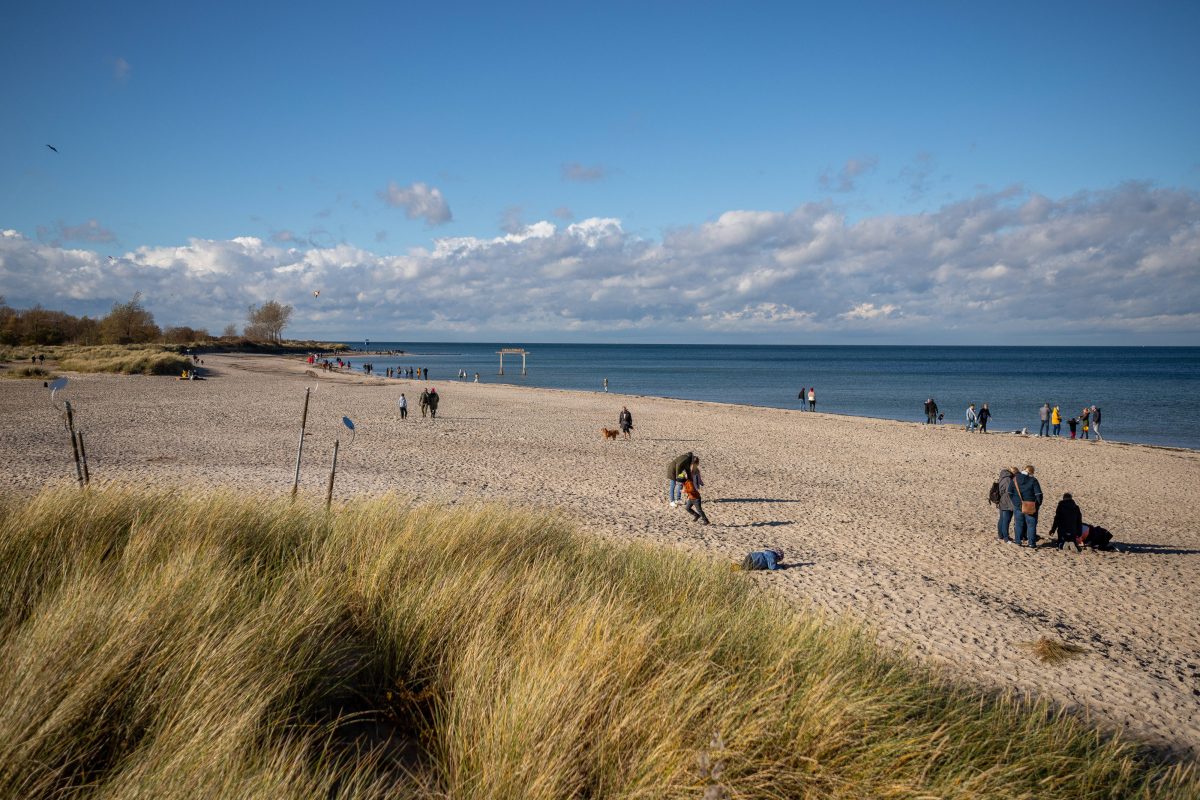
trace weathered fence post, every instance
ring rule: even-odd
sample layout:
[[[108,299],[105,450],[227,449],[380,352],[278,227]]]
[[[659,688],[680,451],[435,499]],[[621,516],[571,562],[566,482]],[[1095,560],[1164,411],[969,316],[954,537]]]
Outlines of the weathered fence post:
[[[72,447],[75,466],[77,474],[77,480],[81,489],[85,486],[83,471],[81,464],[79,446],[74,428],[73,411],[70,401],[65,401],[68,431],[70,436]]]
[[[340,441],[335,439],[332,464],[327,486],[326,505],[327,510],[330,508],[336,472],[338,452]]]
[[[295,467],[294,481],[290,496],[294,499],[297,493],[300,476],[302,454],[304,442],[306,422],[310,396],[311,388],[306,388],[299,438]]]

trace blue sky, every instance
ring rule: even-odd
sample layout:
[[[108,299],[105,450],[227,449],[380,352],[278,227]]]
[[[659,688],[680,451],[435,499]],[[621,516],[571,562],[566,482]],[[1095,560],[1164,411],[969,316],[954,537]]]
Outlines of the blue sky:
[[[935,237],[908,245],[903,264],[875,262],[878,280],[862,280],[853,297],[837,289],[880,244],[862,238],[892,223],[911,233],[921,220],[1047,200],[1051,206],[987,230],[992,237],[1069,217],[1098,239],[1091,244],[1071,233],[1078,253],[1119,253],[1127,271],[1151,258],[1171,263],[1150,275],[1163,294],[1129,310],[1127,294],[1108,299],[1144,342],[1197,343],[1199,299],[1178,290],[1200,271],[1192,249],[1200,175],[1200,5],[970,3],[481,5],[123,4],[39,3],[10,7],[1,28],[0,229],[14,232],[0,251],[0,292],[13,304],[40,303],[93,313],[139,289],[158,316],[219,329],[246,305],[232,298],[300,300],[298,284],[272,283],[271,275],[308,276],[330,302],[296,318],[293,334],[357,337],[469,338],[529,334],[531,339],[754,340],[940,340],[948,330],[983,339],[964,309],[937,311],[956,286],[898,284],[888,275],[941,268]],[[1119,201],[1145,204],[1145,196],[1166,191],[1178,218],[1156,220],[1154,248],[1087,222]],[[592,277],[642,287],[644,266],[687,272],[693,285],[643,285],[665,296],[623,313],[585,287]],[[744,251],[673,248],[681,236],[758,218],[722,216],[739,212],[784,215],[786,230],[754,224],[736,234]],[[840,247],[797,267],[802,209],[822,209],[841,230]],[[490,276],[522,294],[514,315],[481,317],[466,289]],[[1062,252],[1021,247],[1021,263],[998,264],[1035,282],[1062,274]],[[601,254],[580,228],[591,220],[619,220],[620,241]],[[389,292],[419,298],[426,316],[402,315],[374,303]],[[216,271],[231,305],[181,302],[185,284],[211,294]],[[1064,329],[1051,310],[1030,322],[1036,334],[1092,337],[1083,327]],[[674,302],[701,285],[720,296],[741,285],[736,303]],[[38,281],[82,250],[93,255],[63,268],[62,283]],[[466,270],[436,293],[426,275]],[[164,270],[177,271],[175,301],[158,286]],[[959,271],[995,269],[977,257],[951,265]],[[109,276],[87,271],[102,262],[125,264]],[[857,318],[851,312],[864,304],[892,312]],[[443,243],[472,240],[468,255]],[[820,285],[804,285],[813,270],[824,271]],[[978,255],[994,238],[965,247]]]

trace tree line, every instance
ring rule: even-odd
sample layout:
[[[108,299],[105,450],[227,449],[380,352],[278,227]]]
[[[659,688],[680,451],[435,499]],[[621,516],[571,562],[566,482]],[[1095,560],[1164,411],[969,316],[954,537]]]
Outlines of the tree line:
[[[0,295],[0,346],[28,346],[160,343],[186,344],[210,341],[215,338],[206,329],[183,326],[160,327],[141,301],[141,296],[138,292],[127,302],[114,304],[107,315],[94,319],[88,316],[77,317],[66,312],[42,308],[39,304],[27,309],[13,309]],[[294,307],[269,300],[261,305],[249,305],[243,336],[254,341],[281,342],[283,330],[289,323]],[[223,331],[220,338],[233,338],[238,336],[237,326],[230,324]]]

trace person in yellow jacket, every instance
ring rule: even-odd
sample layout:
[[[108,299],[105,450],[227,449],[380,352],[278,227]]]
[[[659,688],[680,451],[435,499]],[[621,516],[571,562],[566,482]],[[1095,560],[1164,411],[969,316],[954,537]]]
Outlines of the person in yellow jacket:
[[[1053,407],[1051,414],[1051,422],[1053,427],[1052,431],[1052,435],[1056,437],[1061,436],[1061,418],[1060,409],[1057,405]]]

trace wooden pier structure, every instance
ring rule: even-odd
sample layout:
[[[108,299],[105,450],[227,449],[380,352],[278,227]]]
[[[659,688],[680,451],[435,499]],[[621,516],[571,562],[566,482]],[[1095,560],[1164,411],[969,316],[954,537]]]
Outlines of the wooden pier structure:
[[[526,358],[528,354],[526,350],[519,348],[505,348],[496,352],[500,355],[499,375],[504,375],[504,355],[520,355],[522,360],[521,375],[527,375],[526,362]]]

